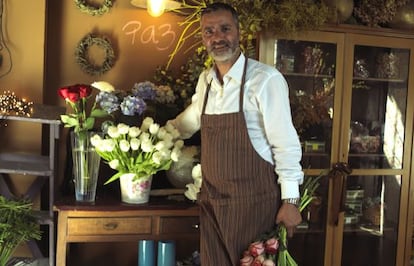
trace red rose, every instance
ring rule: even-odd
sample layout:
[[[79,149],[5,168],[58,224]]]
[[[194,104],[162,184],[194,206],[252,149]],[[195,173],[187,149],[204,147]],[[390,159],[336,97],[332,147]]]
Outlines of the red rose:
[[[58,93],[60,97],[62,97],[65,101],[69,101],[73,103],[75,103],[80,100],[78,99],[80,98],[78,90],[76,89],[72,86],[68,87],[63,87],[58,89]]]
[[[252,256],[256,257],[258,256],[264,252],[264,247],[263,242],[259,241],[257,241],[252,243],[251,243],[249,247],[249,251]]]
[[[265,243],[265,249],[268,254],[272,254],[272,255],[276,254],[279,246],[279,243],[277,239],[275,238],[269,238]]]
[[[79,96],[82,98],[86,98],[90,96],[92,92],[92,90],[91,86],[83,84],[77,84],[79,85],[75,85],[75,88],[76,86],[79,92]]]

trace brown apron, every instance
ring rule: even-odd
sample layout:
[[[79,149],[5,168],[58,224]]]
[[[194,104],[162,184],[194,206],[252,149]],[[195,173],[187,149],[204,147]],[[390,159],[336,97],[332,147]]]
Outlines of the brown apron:
[[[279,187],[276,182],[276,177],[273,166],[258,155],[254,149],[249,138],[242,106],[247,63],[246,57],[240,91],[239,111],[235,113],[212,115],[205,114],[205,110],[211,83],[207,87],[201,119],[201,162],[203,181],[199,201],[200,205],[201,261],[202,266],[234,266],[238,265],[243,252],[254,239],[262,233],[269,230],[274,226],[276,214],[280,204]]]

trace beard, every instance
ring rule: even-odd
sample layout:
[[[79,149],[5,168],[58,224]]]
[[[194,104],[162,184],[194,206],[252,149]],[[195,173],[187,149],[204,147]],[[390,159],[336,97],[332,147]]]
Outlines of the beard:
[[[240,49],[238,43],[230,43],[223,41],[218,42],[220,43],[216,43],[212,45],[208,52],[213,59],[217,62],[225,62],[230,61],[235,58],[236,58],[240,51]]]

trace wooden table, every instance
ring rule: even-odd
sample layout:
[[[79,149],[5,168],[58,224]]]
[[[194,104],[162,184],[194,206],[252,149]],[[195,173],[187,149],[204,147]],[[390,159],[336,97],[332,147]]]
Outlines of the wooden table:
[[[66,265],[66,257],[68,244],[75,242],[131,242],[143,239],[152,239],[157,240],[166,239],[196,243],[197,246],[191,246],[191,248],[198,248],[199,236],[199,211],[197,205],[191,203],[187,201],[181,202],[180,201],[168,200],[164,197],[155,197],[150,199],[150,203],[139,205],[124,204],[118,199],[97,199],[94,205],[89,205],[77,203],[73,198],[60,200],[55,203],[55,209],[58,213],[56,265],[62,266]]]

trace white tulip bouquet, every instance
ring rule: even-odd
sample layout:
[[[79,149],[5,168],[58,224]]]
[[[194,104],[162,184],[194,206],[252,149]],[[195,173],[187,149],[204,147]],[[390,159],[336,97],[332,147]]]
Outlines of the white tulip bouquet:
[[[135,173],[136,178],[145,177],[170,168],[172,161],[177,161],[181,153],[181,149],[184,145],[183,141],[179,139],[180,134],[176,128],[171,124],[161,127],[150,117],[146,117],[143,121],[141,127],[131,126],[122,123],[108,126],[104,131],[105,137],[95,135],[91,138],[91,142],[95,148],[96,151],[103,160],[108,163],[111,168],[118,172],[107,180],[105,184],[115,181],[122,175],[126,173]]]

